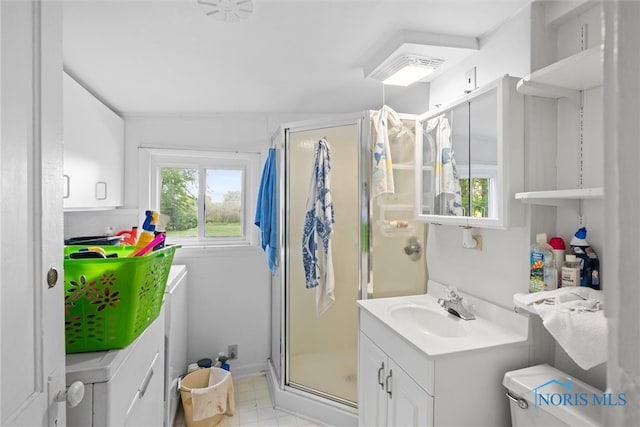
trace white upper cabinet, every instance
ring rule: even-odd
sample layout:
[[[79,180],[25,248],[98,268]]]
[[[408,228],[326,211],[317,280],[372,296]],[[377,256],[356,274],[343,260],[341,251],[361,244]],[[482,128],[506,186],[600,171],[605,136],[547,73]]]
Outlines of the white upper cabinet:
[[[69,210],[114,208],[123,205],[124,145],[124,120],[101,102],[65,72],[63,76],[64,142],[64,208]]]
[[[504,77],[457,100],[418,117],[416,158],[420,167],[416,168],[417,219],[433,223],[503,229],[523,222],[523,208],[513,202],[515,193],[524,190],[524,105],[523,96],[515,91],[518,79],[508,76]]]

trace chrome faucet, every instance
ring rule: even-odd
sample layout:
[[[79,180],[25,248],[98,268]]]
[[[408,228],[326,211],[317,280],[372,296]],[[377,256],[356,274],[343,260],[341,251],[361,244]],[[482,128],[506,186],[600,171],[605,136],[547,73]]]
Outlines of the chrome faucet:
[[[467,309],[462,305],[462,298],[455,287],[448,287],[448,299],[438,299],[438,304],[451,314],[460,318],[464,320],[474,320],[475,316]]]

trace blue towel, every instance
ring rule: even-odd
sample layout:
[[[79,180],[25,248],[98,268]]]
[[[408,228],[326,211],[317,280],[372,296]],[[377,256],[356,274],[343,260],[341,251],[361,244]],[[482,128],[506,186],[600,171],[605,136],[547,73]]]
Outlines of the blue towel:
[[[260,228],[261,244],[262,249],[266,252],[268,265],[273,275],[277,268],[277,200],[277,193],[276,154],[275,149],[270,148],[268,154],[263,170],[258,195],[254,224]]]
[[[319,315],[324,313],[335,300],[334,293],[334,276],[330,240],[335,220],[330,187],[330,153],[329,146],[326,140],[322,139],[316,145],[314,152],[314,163],[309,188],[302,240],[303,252],[303,262],[305,273],[306,288],[316,288],[316,310]]]

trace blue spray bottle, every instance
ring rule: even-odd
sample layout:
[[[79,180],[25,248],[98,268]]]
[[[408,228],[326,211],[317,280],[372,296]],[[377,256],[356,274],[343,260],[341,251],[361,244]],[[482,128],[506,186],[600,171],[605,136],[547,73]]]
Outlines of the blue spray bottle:
[[[580,286],[584,286],[599,290],[600,288],[599,262],[598,257],[594,250],[586,241],[587,231],[585,227],[581,227],[575,234],[570,243],[571,248],[577,259],[581,261],[580,276]]]

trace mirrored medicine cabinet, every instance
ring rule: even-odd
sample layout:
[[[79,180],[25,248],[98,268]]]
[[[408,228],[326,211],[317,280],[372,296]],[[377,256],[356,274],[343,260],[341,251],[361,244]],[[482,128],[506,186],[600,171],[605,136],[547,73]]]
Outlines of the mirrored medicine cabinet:
[[[417,117],[416,161],[419,166],[416,170],[416,214],[418,220],[439,224],[503,229],[523,220],[523,207],[514,203],[514,194],[524,189],[524,100],[522,95],[516,92],[517,78],[505,76],[454,101]]]

